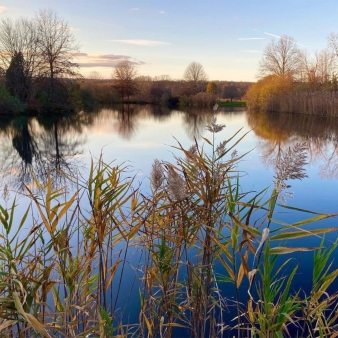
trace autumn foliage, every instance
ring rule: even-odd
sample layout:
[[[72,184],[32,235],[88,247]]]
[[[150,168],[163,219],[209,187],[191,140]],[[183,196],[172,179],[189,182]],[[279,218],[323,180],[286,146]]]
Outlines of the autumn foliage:
[[[293,81],[291,77],[287,76],[269,75],[260,80],[249,88],[246,95],[246,99],[248,107],[255,110],[272,111],[278,111],[278,97],[291,91],[293,87]]]

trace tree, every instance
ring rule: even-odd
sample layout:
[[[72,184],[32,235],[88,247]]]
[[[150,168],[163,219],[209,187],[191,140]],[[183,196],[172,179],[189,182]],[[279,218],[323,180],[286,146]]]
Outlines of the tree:
[[[202,65],[201,64],[196,62],[192,62],[186,69],[184,75],[184,79],[189,85],[189,89],[191,94],[195,94],[199,91],[201,90],[201,83],[203,83],[207,80],[207,76]]]
[[[115,81],[114,86],[120,95],[123,102],[125,97],[129,98],[131,96],[137,93],[138,89],[135,79],[137,76],[137,71],[134,65],[130,61],[125,60],[117,64],[114,70],[113,74],[113,78]]]
[[[334,73],[335,65],[335,60],[334,55],[329,49],[325,49],[319,52],[315,52],[314,57],[309,56],[305,51],[302,55],[302,73],[301,80],[303,81],[305,80],[311,87],[315,89],[321,85],[326,84],[330,82]]]
[[[269,75],[288,76],[294,77],[298,75],[300,70],[301,62],[301,52],[293,38],[287,36],[283,36],[277,40],[272,40],[266,47],[263,54],[259,67],[259,76],[262,77]]]
[[[338,57],[338,33],[331,33],[328,37],[328,45],[329,47],[336,56]]]
[[[103,77],[101,73],[97,71],[93,71],[89,73],[88,78],[88,79],[92,80],[97,81],[103,80]]]
[[[231,83],[231,84],[224,86],[222,94],[223,98],[230,98],[231,103],[233,99],[239,96],[239,92],[238,89],[235,84]]]
[[[0,67],[4,70],[4,74],[11,67],[10,73],[13,73],[13,65],[20,63],[20,81],[25,84],[26,94],[20,98],[26,100],[30,95],[33,79],[37,75],[40,63],[40,56],[37,50],[37,35],[34,23],[30,20],[22,18],[14,21],[7,18],[0,20]],[[12,76],[12,81],[16,80]],[[16,84],[19,84],[18,79]]]
[[[39,56],[41,59],[41,75],[49,78],[49,92],[52,103],[54,102],[55,85],[57,80],[64,77],[72,77],[80,75],[77,70],[78,66],[77,64],[73,62],[75,53],[78,52],[79,48],[68,24],[53,11],[51,10],[42,10],[37,13],[34,21],[37,34],[37,48]]]
[[[209,82],[207,86],[206,92],[210,94],[217,94],[217,87],[215,82]]]
[[[290,76],[270,75],[258,81],[249,88],[246,94],[246,98],[247,106],[251,109],[255,110],[270,111],[277,111],[275,104],[275,98],[281,95],[288,93],[292,90],[293,86],[293,81]]]
[[[5,75],[6,79],[6,87],[10,94],[17,97],[23,102],[27,100],[29,92],[30,85],[27,83],[28,79],[26,75],[25,63],[22,52],[18,52],[20,53],[15,53]]]

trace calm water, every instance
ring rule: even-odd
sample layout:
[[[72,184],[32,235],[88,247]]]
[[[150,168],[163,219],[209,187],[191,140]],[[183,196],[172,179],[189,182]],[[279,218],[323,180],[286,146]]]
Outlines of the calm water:
[[[7,184],[12,190],[20,192],[24,186],[32,184],[32,172],[39,180],[44,181],[49,167],[56,186],[64,184],[66,179],[57,172],[60,170],[71,175],[80,175],[86,179],[91,158],[98,158],[102,152],[105,162],[118,164],[125,163],[129,165],[130,174],[137,177],[135,184],[142,182],[143,189],[147,189],[149,182],[148,175],[154,159],[172,161],[177,140],[185,147],[190,147],[196,139],[203,144],[202,136],[207,137],[211,134],[205,130],[205,126],[212,116],[212,111],[172,111],[151,106],[133,106],[103,109],[97,113],[82,113],[77,116],[57,118],[38,117],[30,118],[21,117],[14,120],[1,118],[0,127],[0,169],[2,174],[1,189]],[[222,141],[241,129],[240,135],[250,132],[237,147],[238,154],[251,150],[238,166],[242,172],[241,187],[243,191],[258,191],[272,184],[274,173],[273,161],[284,151],[297,142],[306,142],[309,150],[308,164],[306,168],[309,177],[301,181],[290,181],[293,199],[287,201],[288,205],[320,212],[333,213],[338,212],[338,121],[308,116],[261,114],[249,114],[244,111],[232,111],[218,110],[217,115],[217,122],[227,125],[225,129],[217,135],[217,141]],[[312,254],[294,255],[304,262],[298,274],[297,285],[304,287],[304,276],[311,271],[310,259]],[[293,222],[301,219],[299,215],[278,209],[276,218],[288,222]],[[320,222],[318,226],[329,227],[337,226],[336,218]],[[125,287],[133,283],[134,270],[125,273]],[[318,244],[319,238],[309,238],[305,244],[309,246]],[[21,209],[29,202],[19,195],[18,204]],[[133,322],[137,321],[137,312],[130,312],[129,320]],[[336,233],[326,236],[327,241],[335,240]],[[138,298],[136,286],[129,295]],[[123,308],[125,300],[119,300],[119,305]]]
[[[103,108],[100,112],[60,118],[29,118],[21,117],[14,120],[1,118],[0,127],[0,168],[2,175],[0,190],[6,184],[16,191],[22,191],[24,184],[29,185],[32,181],[31,172],[42,182],[49,167],[57,185],[64,184],[64,176],[57,174],[60,170],[72,175],[80,174],[86,178],[91,158],[98,158],[102,152],[104,160],[108,163],[113,161],[117,164],[126,163],[144,186],[148,186],[148,176],[150,167],[155,158],[171,162],[176,151],[171,146],[177,145],[177,140],[185,147],[192,145],[195,138],[202,143],[202,137],[207,137],[211,134],[204,129],[212,115],[210,111],[195,111],[187,112],[175,110],[171,111],[149,106],[133,106],[125,109]],[[338,212],[338,203],[336,199],[338,184],[338,121],[308,116],[261,114],[248,114],[244,111],[230,112],[220,110],[217,114],[218,123],[224,123],[226,127],[222,132],[217,134],[217,142],[226,139],[242,128],[241,134],[251,131],[237,147],[239,154],[252,150],[240,163],[240,170],[246,173],[241,181],[244,190],[258,190],[271,184],[274,173],[273,162],[280,153],[297,142],[305,141],[309,149],[307,172],[309,177],[301,181],[290,182],[294,197],[288,204],[326,212]]]

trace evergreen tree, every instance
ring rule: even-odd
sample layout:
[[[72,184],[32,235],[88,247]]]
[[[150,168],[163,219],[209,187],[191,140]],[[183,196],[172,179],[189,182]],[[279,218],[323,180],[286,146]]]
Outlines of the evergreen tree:
[[[18,98],[23,102],[27,100],[29,92],[30,86],[28,78],[26,75],[25,62],[22,52],[17,52],[19,53],[15,53],[7,70],[5,75],[6,79],[6,87],[9,92],[12,96],[16,96]]]

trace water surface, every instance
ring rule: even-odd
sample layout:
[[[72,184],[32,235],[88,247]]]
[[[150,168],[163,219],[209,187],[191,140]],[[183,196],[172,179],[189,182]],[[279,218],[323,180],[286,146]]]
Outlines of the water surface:
[[[208,150],[208,146],[203,139],[212,136],[205,128],[213,115],[211,110],[170,110],[155,106],[136,106],[130,106],[105,108],[95,113],[81,113],[76,116],[52,117],[21,117],[14,119],[2,118],[0,125],[0,168],[2,176],[1,189],[7,184],[13,192],[24,192],[25,186],[32,187],[33,177],[44,183],[49,170],[56,188],[69,183],[61,172],[70,176],[87,178],[91,159],[96,160],[102,153],[105,163],[123,164],[128,166],[128,174],[135,177],[135,188],[141,181],[143,191],[149,190],[149,172],[154,159],[165,161],[175,161],[174,156],[181,155],[174,147],[179,143],[188,149],[196,140]],[[240,185],[242,191],[258,191],[273,185],[275,165],[280,155],[298,142],[305,142],[308,149],[307,179],[290,182],[293,199],[286,201],[288,205],[320,212],[331,213],[338,213],[338,120],[302,115],[248,113],[242,110],[228,111],[220,109],[217,113],[217,122],[226,125],[225,129],[216,135],[216,143],[229,138],[240,129],[239,135],[247,134],[236,148],[239,154],[248,153],[238,166],[241,173]],[[311,261],[312,253],[293,255],[294,260],[302,260],[303,264],[298,272],[295,287],[307,287],[304,283],[304,276],[311,273]],[[285,222],[290,223],[300,220],[302,216],[296,213],[277,208],[275,217]],[[128,289],[134,283],[135,271],[131,268],[125,271],[124,286]],[[309,227],[336,227],[336,219],[329,219]],[[317,246],[321,238],[311,237],[304,242],[303,246]],[[129,322],[138,322],[138,309],[129,311]],[[24,196],[18,195],[21,211],[28,203]],[[131,299],[139,296],[137,284],[129,295]],[[326,236],[326,245],[336,238],[336,233]],[[125,298],[118,301],[120,307],[124,307]],[[135,257],[129,264],[136,264],[139,258]]]

